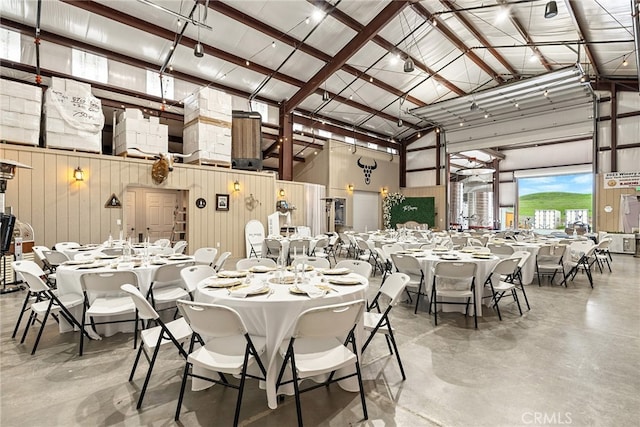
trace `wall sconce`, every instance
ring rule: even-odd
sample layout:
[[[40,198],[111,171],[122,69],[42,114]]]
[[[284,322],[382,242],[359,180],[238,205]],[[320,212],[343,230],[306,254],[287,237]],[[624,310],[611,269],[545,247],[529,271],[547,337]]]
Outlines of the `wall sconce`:
[[[73,175],[75,181],[84,181],[84,172],[79,166],[74,170]]]
[[[233,188],[235,192],[241,191],[240,190],[240,183],[236,180],[233,185]]]
[[[385,187],[383,187],[381,191],[381,193],[383,197],[387,196],[388,192],[388,189]]]
[[[354,191],[354,186],[353,184],[349,184],[347,188],[350,192]]]
[[[280,189],[278,193],[279,197],[284,198],[285,196],[285,191],[284,189]]]

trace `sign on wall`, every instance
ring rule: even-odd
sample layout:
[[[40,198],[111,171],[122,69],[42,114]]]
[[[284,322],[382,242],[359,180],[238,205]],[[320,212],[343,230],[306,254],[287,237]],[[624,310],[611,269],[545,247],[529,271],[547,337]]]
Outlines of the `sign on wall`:
[[[604,189],[621,188],[634,188],[640,186],[640,172],[612,172],[604,174]]]
[[[395,228],[398,223],[404,223],[408,221],[415,221],[422,224],[428,224],[431,228],[435,223],[435,197],[405,197],[405,200],[391,207],[391,227]]]
[[[367,159],[363,160],[361,156],[356,163],[362,170],[364,177],[364,183],[368,186],[371,182],[371,176],[374,170],[377,169],[377,161],[374,159]]]

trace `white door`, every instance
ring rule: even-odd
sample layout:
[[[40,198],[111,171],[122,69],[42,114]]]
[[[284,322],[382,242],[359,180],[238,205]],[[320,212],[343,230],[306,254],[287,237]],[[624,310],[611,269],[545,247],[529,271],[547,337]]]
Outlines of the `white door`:
[[[379,229],[380,203],[380,198],[379,193],[359,191],[354,191],[353,196],[353,230],[359,232],[374,230]]]
[[[136,221],[137,219],[137,192],[133,190],[127,190],[125,193],[124,210],[123,238],[131,237],[135,242],[135,237],[133,234],[137,225]]]
[[[162,238],[171,238],[171,233],[174,223],[174,213],[177,207],[177,191],[172,191],[160,192],[147,190],[145,193],[145,212],[146,226],[149,230],[150,242]],[[146,235],[147,229],[138,231]]]

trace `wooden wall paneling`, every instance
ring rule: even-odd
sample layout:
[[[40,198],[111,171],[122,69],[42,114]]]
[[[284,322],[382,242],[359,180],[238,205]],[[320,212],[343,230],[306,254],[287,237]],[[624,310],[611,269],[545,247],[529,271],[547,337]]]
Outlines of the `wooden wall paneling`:
[[[33,196],[32,189],[33,173],[28,173],[23,175],[20,180],[13,179],[11,184],[16,185],[18,189],[18,197],[15,214],[19,220],[30,223],[33,222],[32,214],[30,210],[31,202]],[[32,152],[18,152],[18,161],[23,164],[30,165],[32,164]],[[24,216],[24,220],[20,218]]]
[[[69,164],[67,156],[55,154],[53,163],[56,169],[56,175],[55,179],[56,185],[56,198],[55,207],[57,214],[57,223],[51,225],[56,229],[55,241],[52,244],[63,241],[69,241],[75,238],[69,227],[68,219],[69,205],[68,173]]]
[[[100,226],[99,217],[99,213],[91,203],[94,183],[92,176],[93,171],[91,165],[91,158],[86,158],[81,160],[81,166],[85,173],[85,181],[79,183],[81,188],[78,196],[78,221],[79,235],[82,242],[86,243],[101,242],[107,238],[99,237]],[[91,227],[84,227],[81,223],[85,221],[90,221]]]
[[[597,174],[595,178],[597,180],[596,191],[596,214],[595,231],[605,231],[614,232],[619,231],[620,200],[621,195],[630,194],[637,194],[634,188],[619,188],[609,189],[605,188],[603,174]],[[609,213],[604,212],[604,207],[608,205],[614,209]]]
[[[35,210],[31,209],[34,200],[44,200],[45,196],[44,177],[42,173],[34,173],[31,171],[25,171],[25,176],[29,176],[31,183],[31,198],[30,205],[26,207],[26,211],[31,213],[29,221],[34,230],[45,230],[45,225],[46,213],[44,209]],[[43,171],[45,166],[43,153],[36,153],[32,153],[31,163],[28,163],[37,171]],[[40,244],[40,242],[44,242],[45,237],[42,231],[38,235],[34,235],[35,244]],[[20,179],[22,182],[22,175]]]

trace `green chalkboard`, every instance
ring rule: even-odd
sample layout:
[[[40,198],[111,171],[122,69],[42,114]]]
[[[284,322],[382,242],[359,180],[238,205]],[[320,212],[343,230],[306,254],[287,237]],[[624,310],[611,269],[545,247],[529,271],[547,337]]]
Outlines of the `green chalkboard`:
[[[422,224],[428,224],[431,228],[435,223],[435,198],[431,197],[406,197],[404,201],[391,207],[391,227],[395,228],[397,223],[403,223],[409,221],[415,221]]]

